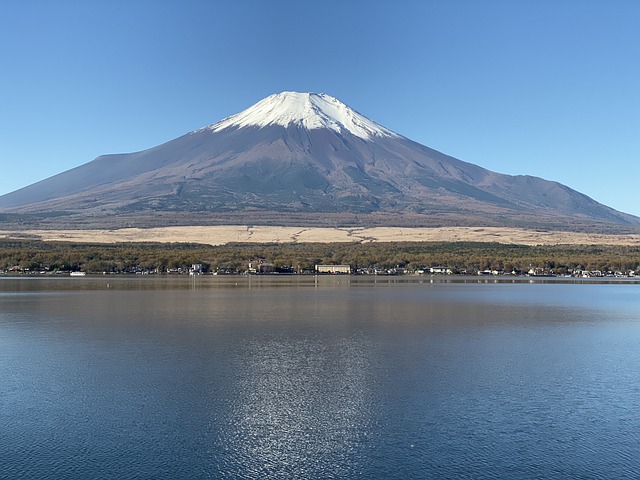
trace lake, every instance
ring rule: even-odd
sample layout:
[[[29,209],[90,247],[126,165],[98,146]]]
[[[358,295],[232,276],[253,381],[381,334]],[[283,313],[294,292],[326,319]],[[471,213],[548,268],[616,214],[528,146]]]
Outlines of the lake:
[[[639,282],[502,281],[472,278],[305,276],[104,277],[72,278],[0,278],[0,478],[229,478],[498,479],[544,478],[635,479],[640,477],[640,286]]]

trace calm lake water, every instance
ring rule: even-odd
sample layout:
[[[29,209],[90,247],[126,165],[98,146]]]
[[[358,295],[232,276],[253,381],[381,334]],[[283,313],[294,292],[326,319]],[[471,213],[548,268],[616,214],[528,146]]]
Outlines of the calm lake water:
[[[414,278],[310,277],[0,278],[0,478],[229,478],[504,479],[541,478],[640,479],[640,283],[497,283],[474,279],[455,282]]]

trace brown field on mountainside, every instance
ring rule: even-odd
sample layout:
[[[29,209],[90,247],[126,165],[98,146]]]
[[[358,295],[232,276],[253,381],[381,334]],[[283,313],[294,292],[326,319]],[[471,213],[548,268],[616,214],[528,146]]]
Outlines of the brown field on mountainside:
[[[344,228],[243,226],[174,226],[172,227],[77,230],[0,230],[0,239],[20,238],[47,241],[65,241],[77,243],[109,243],[132,242],[193,243],[212,245],[222,245],[230,243],[299,243],[316,242],[320,243],[349,242],[492,242],[507,244],[534,245],[561,245],[565,244],[586,245],[624,245],[635,246],[640,245],[640,234],[628,234],[624,235],[554,231],[531,230],[515,228],[485,227],[404,228],[398,227]]]

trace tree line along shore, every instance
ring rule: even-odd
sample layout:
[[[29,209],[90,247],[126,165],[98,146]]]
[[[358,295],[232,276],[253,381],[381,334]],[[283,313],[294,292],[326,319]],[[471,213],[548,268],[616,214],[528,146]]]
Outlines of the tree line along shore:
[[[314,273],[317,265],[350,265],[352,273],[430,273],[475,274],[479,273],[555,275],[590,274],[632,276],[640,271],[640,246],[584,245],[560,245],[534,246],[494,243],[455,242],[331,243],[307,243],[229,244],[217,246],[181,243],[143,243],[87,244],[63,242],[46,242],[34,240],[0,240],[0,274],[48,274],[78,272],[118,274],[136,273],[155,274],[188,273],[197,264],[199,273],[248,273],[251,264],[269,263],[272,268],[268,271],[280,273]]]

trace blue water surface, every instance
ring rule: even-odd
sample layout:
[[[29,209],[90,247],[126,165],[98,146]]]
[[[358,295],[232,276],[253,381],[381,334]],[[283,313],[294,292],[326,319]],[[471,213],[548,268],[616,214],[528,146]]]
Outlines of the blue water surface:
[[[355,277],[257,278],[86,278],[67,279],[0,279],[0,478],[247,478],[422,478],[491,479],[640,478],[640,284],[451,282],[363,280]]]

